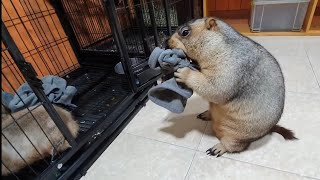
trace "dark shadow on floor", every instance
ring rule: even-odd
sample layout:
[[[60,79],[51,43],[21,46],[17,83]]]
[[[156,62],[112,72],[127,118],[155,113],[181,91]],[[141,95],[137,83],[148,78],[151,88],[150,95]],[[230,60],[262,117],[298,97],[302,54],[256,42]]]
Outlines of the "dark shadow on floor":
[[[184,138],[186,134],[187,134],[192,131],[198,131],[202,133],[204,133],[206,125],[206,122],[196,118],[197,114],[193,114],[189,115],[184,115],[172,117],[167,120],[169,122],[171,122],[171,125],[167,127],[163,128],[160,129],[160,131],[170,134],[178,138]]]
[[[171,125],[167,127],[163,128],[160,129],[160,131],[170,134],[178,138],[184,138],[189,132],[196,131],[203,133],[205,132],[205,127],[207,126],[209,127],[206,127],[211,129],[211,121],[207,125],[207,121],[203,121],[199,119],[196,119],[197,115],[201,113],[207,109],[207,105],[202,104],[203,101],[200,100],[200,96],[189,100],[187,106],[182,114],[173,114],[173,113],[169,115],[167,120],[165,121],[171,122]],[[254,150],[259,148],[263,148],[271,139],[271,135],[267,135],[262,138],[256,141],[252,142],[248,149],[250,152],[250,150]],[[216,138],[212,132],[206,132],[206,135],[212,136],[212,138]]]
[[[201,97],[194,97],[190,99],[189,99],[186,107],[183,113],[179,114],[175,114],[173,113],[169,114],[166,121],[170,122],[171,124],[170,126],[163,128],[159,130],[169,134],[170,134],[178,138],[183,138],[184,136],[190,132],[194,131],[198,131],[202,133],[204,133],[207,122],[197,119],[197,115],[201,113],[206,110],[208,106],[205,101],[201,100]]]

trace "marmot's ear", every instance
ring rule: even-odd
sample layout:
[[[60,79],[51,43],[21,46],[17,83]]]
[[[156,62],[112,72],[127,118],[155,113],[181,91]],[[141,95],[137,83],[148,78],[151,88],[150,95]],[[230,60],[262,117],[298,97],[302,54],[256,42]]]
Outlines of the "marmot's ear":
[[[217,29],[217,24],[215,19],[211,17],[210,17],[208,18],[207,18],[205,22],[206,24],[207,29],[209,30],[216,31]]]

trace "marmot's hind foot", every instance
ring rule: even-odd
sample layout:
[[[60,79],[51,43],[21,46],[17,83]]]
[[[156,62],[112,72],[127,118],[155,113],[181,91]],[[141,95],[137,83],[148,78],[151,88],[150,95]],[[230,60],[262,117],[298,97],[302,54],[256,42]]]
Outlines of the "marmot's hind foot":
[[[226,152],[227,152],[226,148],[220,143],[219,143],[215,145],[211,148],[206,151],[207,155],[219,157],[225,153]]]
[[[211,119],[211,117],[209,111],[208,110],[198,115],[197,118],[202,120],[205,121],[210,121]]]

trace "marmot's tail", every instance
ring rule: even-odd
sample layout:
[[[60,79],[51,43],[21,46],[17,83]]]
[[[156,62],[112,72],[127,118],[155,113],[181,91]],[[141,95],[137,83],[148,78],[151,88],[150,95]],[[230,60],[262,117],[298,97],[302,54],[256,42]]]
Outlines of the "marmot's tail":
[[[297,140],[296,136],[295,138],[293,131],[292,133],[292,130],[287,129],[279,125],[275,125],[270,131],[270,133],[274,132],[278,133],[283,136],[285,140]]]

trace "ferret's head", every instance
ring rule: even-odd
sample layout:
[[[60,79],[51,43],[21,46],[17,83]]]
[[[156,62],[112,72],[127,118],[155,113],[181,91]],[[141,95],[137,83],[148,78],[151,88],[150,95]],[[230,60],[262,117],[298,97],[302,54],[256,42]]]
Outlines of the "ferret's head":
[[[190,58],[195,61],[201,61],[205,56],[209,56],[208,52],[213,51],[215,47],[219,46],[223,38],[220,29],[226,24],[221,21],[217,19],[212,17],[207,18],[195,19],[179,27],[176,31],[167,41],[168,47],[182,49],[186,54]]]

